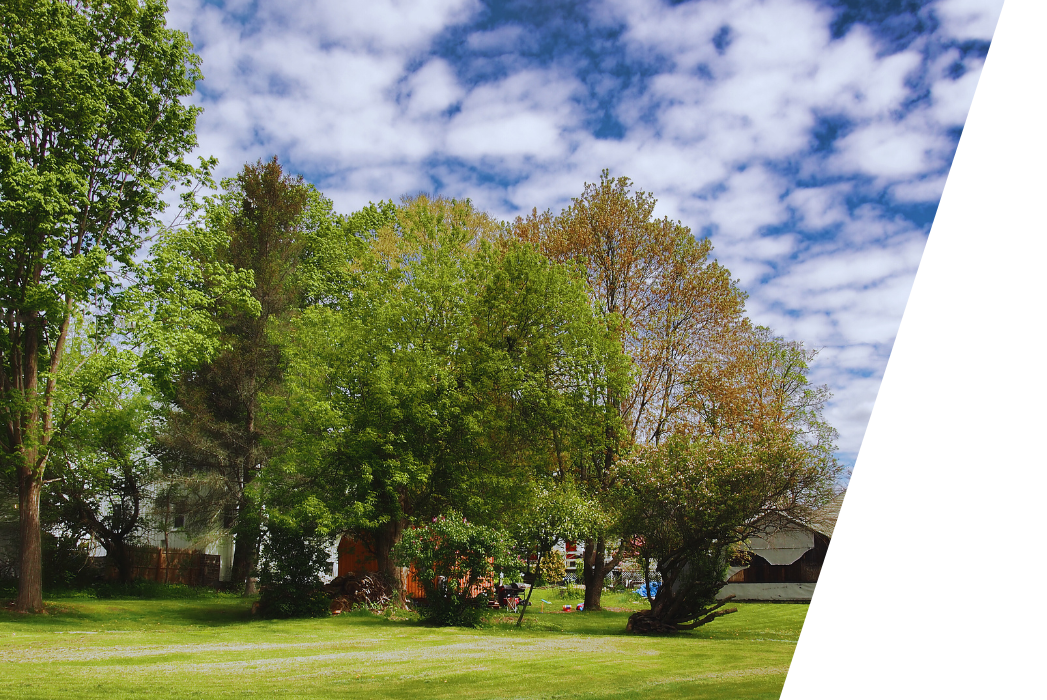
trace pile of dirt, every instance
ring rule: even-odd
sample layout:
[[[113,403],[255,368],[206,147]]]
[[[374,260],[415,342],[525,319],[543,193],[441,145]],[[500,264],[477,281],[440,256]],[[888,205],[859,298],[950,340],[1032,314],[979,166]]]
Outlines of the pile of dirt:
[[[367,607],[373,609],[384,609],[392,603],[393,597],[393,590],[382,578],[375,574],[369,573],[358,576],[353,572],[337,577],[323,587],[324,592],[331,596],[331,614],[338,614],[362,607]]]

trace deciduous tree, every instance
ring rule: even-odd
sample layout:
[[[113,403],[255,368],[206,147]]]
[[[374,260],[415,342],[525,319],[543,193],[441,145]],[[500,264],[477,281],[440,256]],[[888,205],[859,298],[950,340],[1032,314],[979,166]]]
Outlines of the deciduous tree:
[[[725,575],[732,551],[768,525],[767,516],[790,517],[800,521],[809,513],[807,498],[798,498],[797,482],[812,478],[811,472],[818,471],[821,465],[813,464],[808,454],[779,436],[766,435],[759,441],[689,439],[679,434],[660,444],[640,447],[633,459],[621,463],[621,484],[629,494],[623,497],[625,520],[640,541],[640,556],[655,562],[662,583],[649,609],[632,615],[628,629],[644,633],[677,631],[703,625],[733,609],[722,610],[715,597],[725,584]]]
[[[42,609],[39,506],[55,429],[55,393],[72,317],[90,303],[96,316],[104,316],[122,270],[130,266],[156,213],[163,208],[161,192],[172,177],[190,172],[181,157],[196,144],[194,129],[198,109],[184,103],[199,78],[198,61],[186,36],[165,26],[166,5],[161,0],[118,0],[113,2],[45,0],[6,0],[0,4],[0,81],[0,304],[5,325],[0,336],[0,408],[5,426],[1,436],[7,466],[18,473],[21,548],[17,610],[28,611]]]
[[[605,438],[589,459],[577,463],[576,479],[594,494],[607,494],[614,484],[616,463],[635,444],[657,443],[688,418],[683,414],[707,392],[719,366],[731,357],[739,332],[747,326],[743,314],[745,296],[725,268],[709,258],[713,249],[708,239],[697,240],[680,222],[652,218],[656,200],[646,192],[635,190],[627,177],[612,178],[605,169],[598,183],[586,183],[582,195],[556,217],[549,212],[516,219],[510,231],[514,236],[533,243],[554,260],[577,264],[584,270],[595,302],[607,316],[620,318],[621,342],[635,366],[635,382],[626,390],[608,389],[604,401],[617,415],[617,421],[607,421]],[[619,563],[617,553],[608,560],[606,554],[615,533],[609,530],[587,540],[583,556],[586,610],[598,610],[604,577]]]
[[[499,227],[467,203],[423,198],[406,201],[388,220],[367,234],[368,248],[359,261],[361,274],[339,303],[311,309],[302,316],[286,346],[292,358],[291,391],[282,423],[298,432],[280,478],[298,494],[313,493],[370,543],[383,571],[393,573],[388,552],[411,520],[424,521],[454,508],[482,525],[507,525],[507,506],[516,498],[512,485],[557,477],[590,440],[603,440],[606,386],[628,374],[621,350],[588,299],[583,280],[569,267],[554,263],[520,242],[502,248],[490,244]]]
[[[88,534],[104,546],[110,563],[115,565],[120,582],[130,582],[133,577],[131,547],[149,523],[151,488],[158,480],[158,470],[148,451],[156,421],[149,395],[117,378],[105,383],[83,415],[52,442],[54,448],[52,482],[46,492],[46,511],[57,523],[72,532]],[[77,407],[62,406],[67,411]]]

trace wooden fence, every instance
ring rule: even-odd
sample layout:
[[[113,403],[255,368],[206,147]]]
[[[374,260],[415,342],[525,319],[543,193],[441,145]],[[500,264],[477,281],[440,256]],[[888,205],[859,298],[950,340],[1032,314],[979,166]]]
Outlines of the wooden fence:
[[[365,543],[344,535],[338,545],[338,556],[337,575],[352,573],[359,575],[366,573],[374,573],[378,571],[377,559]],[[403,568],[397,569],[398,587],[406,598],[420,600],[425,598],[424,590],[420,581],[419,573],[413,565],[410,569]],[[475,596],[482,594],[485,590],[492,590],[494,586],[494,581],[485,581],[470,589],[470,595]]]
[[[165,549],[161,547],[133,547],[131,551],[133,579],[201,586],[213,586],[219,583],[221,567],[221,555],[210,555],[198,550],[176,549]],[[102,561],[107,580],[115,580],[119,577],[117,567],[108,561]]]

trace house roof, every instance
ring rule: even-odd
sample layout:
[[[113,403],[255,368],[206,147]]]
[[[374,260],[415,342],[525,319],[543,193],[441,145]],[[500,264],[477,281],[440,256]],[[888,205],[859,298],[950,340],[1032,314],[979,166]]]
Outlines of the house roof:
[[[801,521],[782,515],[770,514],[758,517],[751,525],[757,526],[757,532],[762,531],[763,535],[768,535],[778,531],[799,529],[819,533],[831,539],[839,513],[846,491],[841,491],[821,508],[811,513],[810,517]]]
[[[839,511],[845,496],[846,492],[845,490],[839,493],[827,504],[813,513],[808,524],[809,528],[819,533],[831,538],[839,515]]]

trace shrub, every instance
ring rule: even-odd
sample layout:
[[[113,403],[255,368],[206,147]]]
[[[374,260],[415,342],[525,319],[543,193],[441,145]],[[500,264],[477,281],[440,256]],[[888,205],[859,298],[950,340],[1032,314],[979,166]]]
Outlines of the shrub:
[[[309,617],[322,617],[330,614],[330,600],[323,590],[319,572],[326,569],[328,556],[326,538],[316,532],[290,522],[271,520],[268,524],[264,539],[259,570],[260,597],[257,612],[260,616],[274,618]]]
[[[457,513],[453,512],[421,527],[409,530],[393,550],[394,559],[399,566],[414,565],[425,594],[425,602],[417,610],[424,621],[443,626],[478,626],[486,613],[488,597],[497,571],[518,567],[519,563],[512,553],[513,542],[503,532],[469,523]]]
[[[57,536],[45,531],[41,536],[42,554],[42,572],[44,589],[51,591],[82,587],[90,583],[93,572],[87,568],[88,558],[86,546],[75,536]]]

